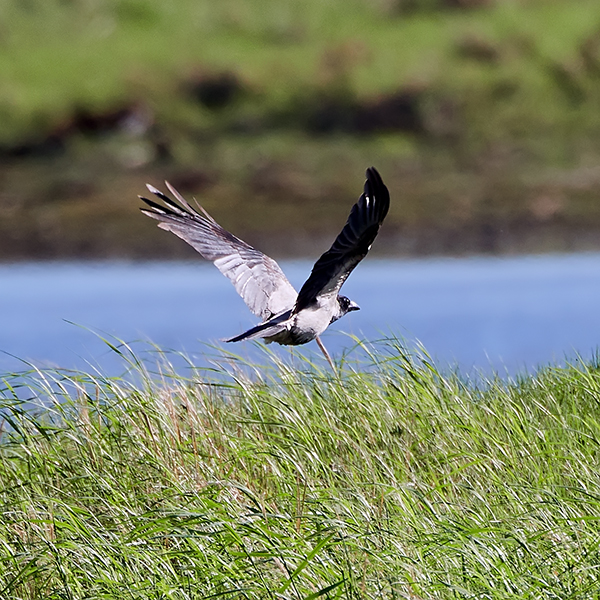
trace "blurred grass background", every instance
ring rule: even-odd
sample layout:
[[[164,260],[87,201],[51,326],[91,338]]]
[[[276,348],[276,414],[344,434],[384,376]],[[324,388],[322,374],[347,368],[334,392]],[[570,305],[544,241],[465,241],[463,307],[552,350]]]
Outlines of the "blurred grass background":
[[[205,0],[3,0],[0,13],[0,259],[191,256],[192,251],[139,216],[136,199],[147,180],[157,185],[165,178],[199,201],[227,228],[276,255],[314,254],[315,245],[328,246],[361,189],[366,166],[377,165],[392,192],[393,206],[378,250],[389,254],[492,253],[600,249],[600,4],[591,0],[228,0],[216,3]]]

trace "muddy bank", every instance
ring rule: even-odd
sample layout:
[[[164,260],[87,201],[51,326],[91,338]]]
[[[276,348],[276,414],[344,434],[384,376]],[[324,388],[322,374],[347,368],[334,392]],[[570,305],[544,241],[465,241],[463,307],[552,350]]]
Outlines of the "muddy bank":
[[[238,146],[228,141],[206,147],[188,165],[171,160],[133,166],[124,159],[133,150],[125,144],[79,149],[76,154],[0,164],[0,260],[89,259],[114,258],[193,258],[196,254],[176,237],[165,234],[139,212],[138,194],[144,194],[146,181],[160,187],[166,178],[189,198],[197,198],[223,226],[269,253],[279,256],[314,256],[326,249],[347,218],[349,209],[362,189],[365,166],[376,164],[392,193],[392,207],[376,249],[380,254],[409,256],[477,253],[492,254],[600,250],[600,170],[591,154],[577,160],[573,166],[551,168],[524,162],[518,153],[482,155],[463,166],[443,155],[424,150],[418,155],[400,159],[392,152],[385,152],[385,138],[353,145],[354,137],[319,142],[302,137],[295,139],[265,140]],[[283,158],[278,145],[287,149]]]

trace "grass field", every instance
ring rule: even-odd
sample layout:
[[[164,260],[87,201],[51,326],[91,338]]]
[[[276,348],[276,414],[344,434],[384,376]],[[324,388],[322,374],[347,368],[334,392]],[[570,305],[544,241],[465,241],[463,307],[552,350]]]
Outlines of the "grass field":
[[[68,116],[77,105],[99,109],[126,99],[148,101],[161,123],[186,128],[236,116],[285,111],[293,101],[317,92],[370,98],[402,88],[422,88],[430,106],[440,100],[456,104],[461,123],[448,123],[461,129],[460,135],[509,139],[543,134],[546,129],[565,131],[600,124],[594,110],[600,91],[596,78],[600,64],[600,9],[594,0],[578,0],[577,4],[562,0],[499,0],[477,10],[399,10],[403,2],[352,0],[319,1],[229,0],[222,2],[183,0],[167,4],[158,0],[26,1],[9,0],[3,4],[5,26],[2,35],[0,106],[3,114],[2,138],[7,139]],[[247,94],[221,115],[204,106],[193,106],[180,88],[187,77],[228,70],[240,78]],[[421,2],[434,8],[436,2]]]
[[[600,175],[600,4],[595,0],[472,0],[479,8],[443,8],[458,0],[176,0],[6,0],[0,7],[0,183],[0,258],[47,258],[184,256],[182,246],[140,221],[135,198],[148,180],[157,185],[165,179],[199,198],[222,224],[243,237],[265,238],[264,249],[282,255],[306,254],[317,238],[333,236],[359,192],[365,168],[376,164],[392,191],[390,254],[491,253],[598,250]],[[301,227],[284,231],[291,218]]]
[[[342,364],[337,375],[306,362],[280,363],[266,357],[264,366],[244,366],[224,357],[219,371],[175,375],[166,361],[152,374],[122,347],[120,351],[132,370],[125,378],[54,371],[4,375],[1,392],[4,419],[0,444],[0,597],[13,599],[118,598],[449,598],[537,599],[596,598],[600,592],[600,473],[598,469],[600,429],[600,372],[596,363],[544,369],[510,382],[494,379],[472,381],[450,373],[440,373],[426,356],[409,356],[400,344],[389,340],[364,349],[362,362]]]

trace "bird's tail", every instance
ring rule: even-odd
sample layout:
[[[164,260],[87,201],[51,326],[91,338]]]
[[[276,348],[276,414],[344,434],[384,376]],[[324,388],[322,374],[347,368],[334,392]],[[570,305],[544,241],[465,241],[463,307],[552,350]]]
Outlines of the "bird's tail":
[[[274,323],[271,321],[267,321],[252,328],[243,333],[231,338],[222,340],[226,342],[235,342],[260,338],[267,338],[275,335],[285,330],[287,326],[283,323]]]

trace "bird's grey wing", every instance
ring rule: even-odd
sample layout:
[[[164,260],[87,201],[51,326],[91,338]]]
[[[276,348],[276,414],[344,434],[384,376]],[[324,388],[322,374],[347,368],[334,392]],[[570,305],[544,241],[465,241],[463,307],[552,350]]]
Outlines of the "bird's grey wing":
[[[230,279],[236,290],[254,314],[265,320],[276,314],[293,307],[297,294],[275,261],[225,230],[201,207],[198,213],[171,185],[167,183],[167,187],[177,200],[178,204],[155,188],[147,184],[149,191],[162,200],[161,204],[140,196],[143,201],[150,207],[141,209],[144,214],[159,221],[158,227],[173,233],[188,243],[206,259],[212,261],[221,272]]]
[[[354,268],[367,254],[389,209],[390,198],[388,190],[376,169],[372,167],[366,171],[367,178],[364,188],[364,192],[352,209],[347,222],[329,250],[320,257],[315,264],[309,277],[300,290],[294,309],[294,314],[314,303],[318,296],[337,295],[342,285]]]

